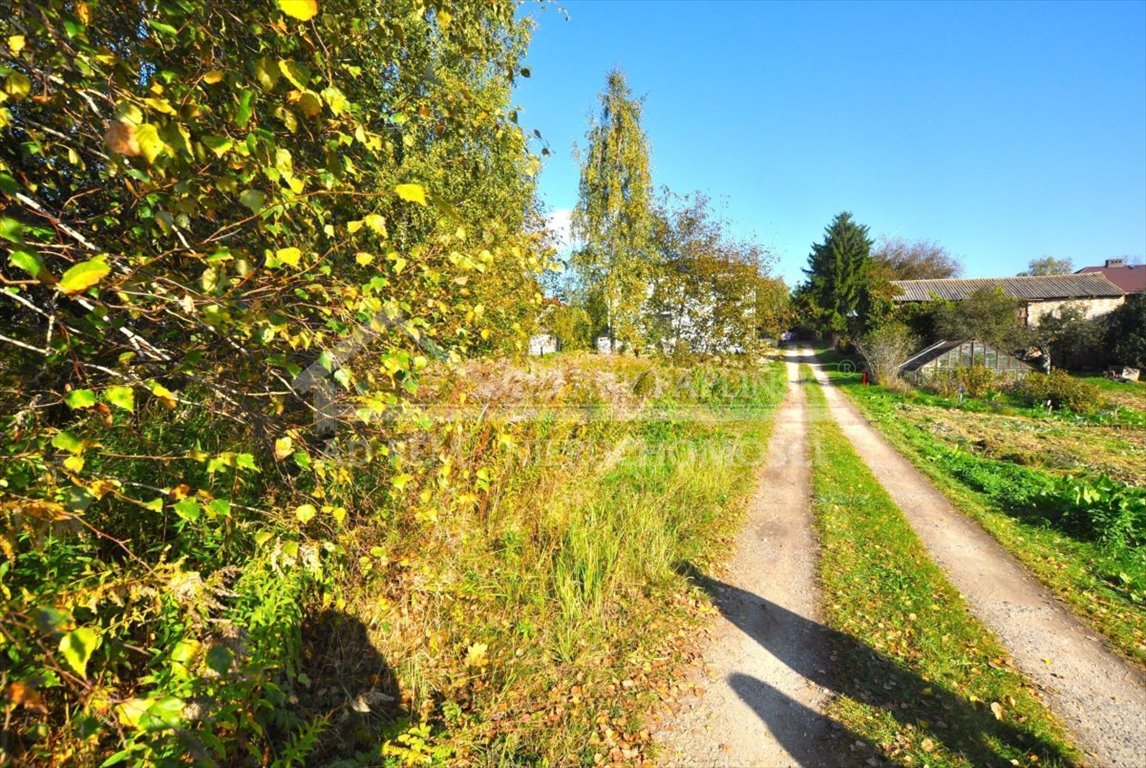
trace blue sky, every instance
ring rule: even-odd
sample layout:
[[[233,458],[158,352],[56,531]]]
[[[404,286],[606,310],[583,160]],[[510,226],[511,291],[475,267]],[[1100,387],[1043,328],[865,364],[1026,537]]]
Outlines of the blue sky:
[[[520,82],[516,95],[526,129],[540,129],[551,151],[540,180],[541,196],[558,218],[576,203],[578,172],[571,150],[584,136],[609,68],[620,66],[636,94],[645,97],[644,125],[651,145],[654,181],[681,193],[702,189],[713,196],[739,236],[752,236],[779,257],[773,270],[792,283],[799,280],[811,245],[838,211],[850,210],[872,233],[938,241],[964,263],[966,276],[1014,275],[1032,259],[1048,255],[1071,258],[1077,268],[1120,255],[1146,256],[1146,2],[874,3],[564,2],[560,7],[530,8],[538,23],[527,59],[533,77]]]

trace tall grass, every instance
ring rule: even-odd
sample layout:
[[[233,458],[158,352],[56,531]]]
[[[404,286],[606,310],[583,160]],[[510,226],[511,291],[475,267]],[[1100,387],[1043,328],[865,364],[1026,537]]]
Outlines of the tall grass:
[[[402,538],[384,537],[381,561],[348,599],[349,609],[369,627],[372,639],[396,670],[406,702],[406,721],[429,717],[438,745],[447,745],[453,759],[491,765],[533,763],[568,764],[609,757],[613,749],[646,755],[650,737],[639,716],[654,701],[656,682],[671,679],[681,629],[696,620],[685,580],[674,570],[679,561],[707,562],[717,557],[735,530],[769,431],[771,414],[786,389],[781,365],[745,369],[711,365],[686,370],[655,361],[578,356],[542,362],[505,376],[477,369],[460,385],[506,403],[525,396],[536,405],[539,391],[550,393],[537,419],[467,421],[438,458],[459,473],[476,470],[478,460],[489,472],[489,491],[472,505],[428,525],[412,523]],[[473,664],[472,649],[481,647],[486,662]],[[572,406],[592,404],[589,414]]]

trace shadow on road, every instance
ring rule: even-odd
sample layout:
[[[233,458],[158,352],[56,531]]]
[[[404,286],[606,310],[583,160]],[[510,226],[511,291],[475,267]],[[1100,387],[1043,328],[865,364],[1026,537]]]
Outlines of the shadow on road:
[[[799,616],[759,596],[708,577],[690,563],[682,563],[677,569],[710,596],[715,606],[734,625],[799,674],[837,696],[844,696],[879,708],[902,725],[910,725],[925,737],[966,759],[971,765],[1007,765],[1016,751],[1037,754],[1042,762],[1070,763],[1057,747],[1024,728],[997,720],[985,703],[972,703],[935,682],[927,680],[854,637]],[[765,683],[745,675],[733,675],[729,682],[802,766],[863,764],[868,753],[885,751],[818,714],[808,711],[807,719],[826,721],[827,728],[814,729],[829,734],[826,745],[804,743],[810,739],[783,726],[793,708],[804,707]],[[808,653],[802,642],[821,642],[827,657]]]

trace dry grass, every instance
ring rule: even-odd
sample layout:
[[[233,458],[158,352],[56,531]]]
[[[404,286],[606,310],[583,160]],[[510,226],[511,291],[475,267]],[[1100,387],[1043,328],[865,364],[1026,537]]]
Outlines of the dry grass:
[[[651,738],[644,716],[671,691],[679,663],[687,653],[700,608],[675,566],[682,561],[706,563],[718,558],[740,519],[757,460],[768,438],[770,411],[785,391],[779,365],[751,368],[709,365],[684,369],[648,360],[575,355],[512,366],[478,362],[437,380],[437,402],[475,407],[458,411],[455,439],[437,445],[434,459],[456,476],[486,471],[488,490],[436,517],[414,517],[361,530],[351,546],[364,557],[356,586],[347,595],[347,610],[364,625],[401,691],[396,718],[382,716],[370,727],[391,735],[426,718],[431,726],[429,743],[453,762],[487,765],[534,763],[639,763],[650,758]]]

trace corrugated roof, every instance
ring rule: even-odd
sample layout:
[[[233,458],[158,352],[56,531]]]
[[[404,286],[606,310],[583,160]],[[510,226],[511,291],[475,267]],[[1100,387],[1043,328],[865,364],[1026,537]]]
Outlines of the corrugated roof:
[[[933,279],[893,281],[893,285],[902,289],[902,294],[896,296],[894,300],[902,302],[938,299],[961,300],[984,288],[999,287],[1005,295],[1024,300],[1052,300],[1094,298],[1107,298],[1123,296],[1125,292],[1100,273],[1083,274],[961,279]]]

